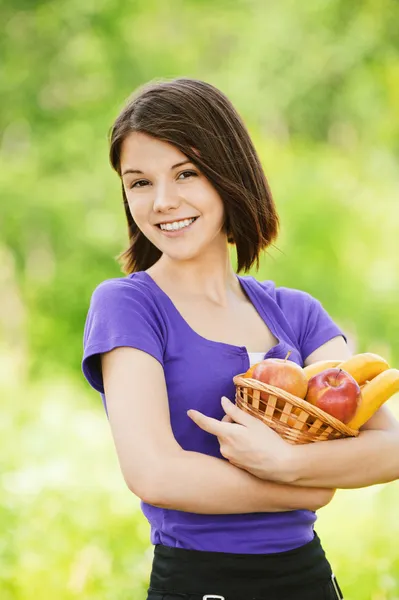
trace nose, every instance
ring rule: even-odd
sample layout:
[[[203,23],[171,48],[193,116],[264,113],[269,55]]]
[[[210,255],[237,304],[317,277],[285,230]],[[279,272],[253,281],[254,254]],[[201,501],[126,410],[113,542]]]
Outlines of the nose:
[[[174,186],[164,182],[160,182],[156,187],[153,208],[154,212],[158,212],[165,213],[172,209],[174,209],[178,207],[180,203],[180,199]]]

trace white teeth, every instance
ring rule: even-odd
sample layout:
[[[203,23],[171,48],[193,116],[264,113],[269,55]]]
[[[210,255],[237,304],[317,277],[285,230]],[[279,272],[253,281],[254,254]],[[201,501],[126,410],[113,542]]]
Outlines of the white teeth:
[[[174,223],[161,224],[160,227],[163,230],[172,231],[181,229],[190,225],[195,220],[193,217],[192,219],[188,219],[180,221],[172,222]]]

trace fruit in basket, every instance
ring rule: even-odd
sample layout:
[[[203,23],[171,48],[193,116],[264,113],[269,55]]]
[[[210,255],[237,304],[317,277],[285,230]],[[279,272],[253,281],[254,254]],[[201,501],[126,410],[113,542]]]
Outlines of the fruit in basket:
[[[348,373],[340,368],[331,368],[323,371],[311,378],[308,383],[308,389],[305,400],[341,421],[343,423],[348,423],[354,416],[359,405],[362,393],[359,385],[353,377]]]
[[[308,383],[306,376],[303,369],[299,365],[287,359],[291,353],[290,351],[284,359],[272,358],[266,359],[255,365],[252,374],[252,378],[267,384],[281,389],[302,399],[304,399],[307,391]],[[264,397],[262,392],[261,397]]]
[[[337,367],[341,364],[342,360],[321,360],[304,367],[304,371],[308,380],[312,377],[325,370],[331,368]]]
[[[236,382],[239,397],[244,406],[249,405],[251,414],[264,420],[266,411],[275,425],[276,431],[289,442],[297,444],[338,438],[358,434],[358,430],[366,423],[391,396],[399,391],[399,370],[391,369],[387,361],[379,355],[371,353],[355,354],[345,361],[331,360],[319,361],[301,369],[307,381],[307,392],[304,399],[344,423],[349,428],[346,434],[338,428],[329,425],[327,421],[308,414],[305,407],[290,406],[283,394],[279,396],[277,392],[270,395],[266,392],[261,392],[260,397],[265,403],[254,403],[250,388],[243,394],[246,384]],[[266,359],[252,366],[242,377],[251,377],[292,393],[296,396],[301,396],[299,391],[280,381],[272,380],[267,372],[262,373],[261,365],[273,363],[275,368],[280,367],[282,363],[295,364],[287,360],[290,352],[285,359]],[[336,381],[331,384],[331,380],[322,384],[331,371],[335,374]],[[249,388],[254,384],[248,383]]]
[[[340,363],[339,368],[340,368],[350,374],[356,380],[359,385],[363,384],[367,381],[372,379],[389,368],[389,364],[385,359],[378,355],[373,353],[362,353],[360,354],[356,354],[345,361]]]
[[[253,378],[253,373],[255,369],[260,363],[257,363],[253,365],[245,372],[246,373],[242,376],[245,378]]]
[[[399,392],[399,370],[395,369],[387,369],[362,386],[362,398],[356,413],[352,419],[348,422],[348,426],[354,429],[358,429],[368,421],[381,406],[385,402],[394,394]]]

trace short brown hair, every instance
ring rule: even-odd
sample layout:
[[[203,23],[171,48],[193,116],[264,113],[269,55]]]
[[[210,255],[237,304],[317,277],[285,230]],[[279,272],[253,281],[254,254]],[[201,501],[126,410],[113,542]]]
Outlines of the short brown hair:
[[[121,176],[120,163],[121,146],[125,138],[132,132],[141,132],[173,145],[191,160],[208,179],[219,194],[223,202],[226,216],[225,229],[229,243],[235,244],[237,253],[237,271],[248,271],[255,262],[259,268],[259,254],[275,240],[278,233],[279,221],[272,195],[258,156],[243,121],[227,97],[211,84],[191,78],[179,78],[171,80],[152,81],[143,86],[130,98],[110,130],[110,162],[115,171]],[[148,269],[161,257],[162,252],[145,237],[132,218],[122,183],[123,200],[128,224],[129,246],[118,258],[126,274]]]

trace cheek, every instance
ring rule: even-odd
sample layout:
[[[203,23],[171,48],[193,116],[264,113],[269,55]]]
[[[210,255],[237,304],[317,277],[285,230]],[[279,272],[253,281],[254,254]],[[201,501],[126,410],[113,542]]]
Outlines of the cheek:
[[[131,215],[137,225],[141,228],[142,225],[145,225],[145,221],[147,220],[147,211],[146,204],[138,198],[133,200],[128,197],[128,204]]]
[[[210,186],[206,186],[202,191],[201,197],[202,205],[205,210],[204,212],[209,213],[213,219],[219,221],[223,221],[225,213],[224,208],[223,202],[215,190]]]
[[[210,202],[212,207],[212,211],[215,217],[217,217],[219,221],[223,221],[224,219],[225,213],[223,201],[215,191],[216,190],[212,190],[213,193],[210,197]]]

